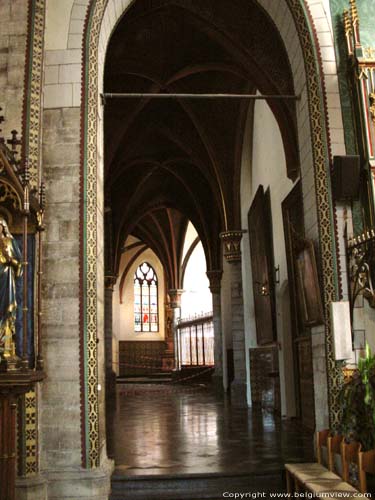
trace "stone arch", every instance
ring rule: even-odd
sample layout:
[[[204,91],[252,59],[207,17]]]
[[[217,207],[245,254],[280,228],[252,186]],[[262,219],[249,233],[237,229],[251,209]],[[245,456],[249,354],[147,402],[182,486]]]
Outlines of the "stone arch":
[[[85,436],[83,455],[85,465],[91,467],[98,465],[99,454],[97,380],[98,376],[96,337],[98,328],[97,303],[101,287],[100,269],[102,256],[102,242],[98,235],[102,227],[103,199],[101,192],[103,183],[102,112],[100,98],[103,82],[103,73],[106,47],[112,31],[120,18],[132,2],[128,0],[98,0],[91,3],[87,16],[84,34],[81,115],[82,148],[81,171],[81,214],[83,222],[81,234],[81,269],[80,276],[83,293],[81,300],[81,359],[86,361],[86,373],[82,380],[83,436]],[[298,0],[258,0],[259,5],[266,10],[280,32],[289,56],[293,73],[296,93],[302,95],[298,105],[298,129],[302,170],[305,183],[316,186],[310,193],[311,207],[318,207],[312,211],[311,230],[319,238],[323,269],[324,298],[326,317],[329,318],[329,302],[337,299],[338,289],[335,256],[335,245],[331,203],[329,193],[329,142],[326,117],[327,101],[320,81],[321,71],[319,64],[319,46],[306,4]],[[339,382],[339,373],[333,360],[331,333],[326,320],[325,336],[328,376],[328,391],[331,426],[339,422],[337,397]],[[321,1],[308,0],[314,11],[323,5]],[[83,3],[76,0],[77,5]]]

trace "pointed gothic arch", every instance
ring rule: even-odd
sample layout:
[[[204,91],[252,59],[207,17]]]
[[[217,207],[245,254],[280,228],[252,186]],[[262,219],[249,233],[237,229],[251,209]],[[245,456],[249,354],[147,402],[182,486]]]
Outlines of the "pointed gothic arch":
[[[97,225],[101,217],[103,200],[101,190],[103,175],[101,133],[102,110],[99,96],[103,79],[103,70],[106,47],[111,33],[120,18],[132,2],[128,0],[97,0],[92,2],[88,13],[84,38],[84,77],[82,81],[82,108],[81,215],[84,222],[81,232],[81,286],[83,293],[80,306],[81,312],[81,363],[85,364],[82,374],[82,412],[83,464],[88,467],[95,467],[99,461],[98,408],[97,380],[98,374],[96,336],[98,327],[97,306],[98,292],[100,288],[96,249],[101,246]],[[329,303],[338,297],[338,283],[335,250],[334,224],[330,196],[329,174],[330,150],[325,111],[325,92],[321,82],[321,69],[319,65],[319,50],[314,29],[305,3],[300,0],[282,0],[276,1],[258,0],[258,4],[265,9],[279,30],[289,55],[295,81],[296,93],[300,93],[298,129],[301,150],[304,154],[303,163],[313,168],[314,189],[317,202],[317,217],[324,286],[324,302],[326,318],[329,318]],[[339,413],[338,401],[339,373],[333,360],[331,330],[326,320],[325,333],[327,361],[330,422],[332,426],[338,423]]]

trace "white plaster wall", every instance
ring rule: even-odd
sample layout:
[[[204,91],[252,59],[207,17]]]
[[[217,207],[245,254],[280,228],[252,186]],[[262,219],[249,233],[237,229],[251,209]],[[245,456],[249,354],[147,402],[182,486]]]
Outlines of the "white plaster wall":
[[[250,407],[252,403],[251,396],[250,369],[249,349],[257,346],[254,301],[252,287],[252,273],[250,255],[250,248],[248,226],[248,213],[251,201],[253,197],[252,188],[252,177],[251,172],[253,144],[253,130],[254,106],[250,105],[247,118],[244,136],[241,170],[241,227],[247,231],[243,235],[241,243],[242,261],[243,291],[244,313],[245,339],[246,361],[247,397],[247,402]]]
[[[136,259],[130,268],[125,279],[123,291],[123,303],[120,305],[118,285],[119,287],[119,279],[115,287],[113,297],[113,331],[118,341],[157,341],[164,340],[165,336],[165,329],[164,292],[165,288],[164,273],[162,265],[155,253],[148,249]],[[159,320],[159,332],[134,332],[134,275],[137,268],[141,263],[147,261],[154,269],[158,278],[158,298]],[[124,267],[120,268],[120,277],[124,269],[126,263],[129,259],[128,258],[123,261]]]
[[[278,342],[280,347],[279,360],[281,400],[281,414],[290,417],[295,415],[295,399],[294,392],[286,389],[294,386],[293,367],[291,355],[292,346],[291,341],[290,322],[286,321],[285,312],[283,308],[284,289],[287,283],[287,266],[281,204],[294,185],[287,177],[284,150],[281,136],[276,119],[265,101],[257,101],[254,106],[254,123],[252,132],[249,117],[245,138],[242,163],[241,207],[242,211],[242,227],[248,228],[248,212],[259,185],[263,185],[265,192],[269,187],[271,198],[272,222],[274,249],[274,262],[276,267],[280,265],[280,283],[276,285],[276,311]],[[256,346],[256,327],[255,322],[250,257],[249,237],[247,233],[242,240],[243,260],[242,258],[245,317],[246,353],[250,347]],[[248,383],[250,387],[249,358],[248,353],[246,357]],[[246,143],[252,144],[252,149]],[[250,390],[248,395],[250,399]]]
[[[186,232],[185,237],[182,256],[182,263],[185,258],[186,255],[195,239],[199,236],[194,226],[190,221],[188,225]]]
[[[181,317],[185,318],[200,314],[212,312],[212,295],[209,288],[209,281],[206,274],[207,266],[203,247],[201,242],[199,242],[193,251],[190,257],[186,268],[183,285],[184,292],[181,297]]]

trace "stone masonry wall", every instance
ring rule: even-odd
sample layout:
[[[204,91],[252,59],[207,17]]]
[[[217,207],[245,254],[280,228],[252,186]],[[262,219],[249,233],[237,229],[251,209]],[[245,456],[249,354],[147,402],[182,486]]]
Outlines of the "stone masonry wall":
[[[2,110],[0,114],[5,117],[5,121],[0,126],[1,131],[0,135],[9,138],[11,130],[15,129],[21,133],[24,89],[25,65],[25,60],[27,33],[27,7],[28,3],[24,0],[0,0],[0,87],[1,91],[0,96],[0,106]]]
[[[41,469],[45,469],[81,467],[80,405],[79,376],[79,167],[80,155],[79,144],[80,110],[76,108],[67,109],[44,110],[43,161],[47,198],[46,227],[44,247],[43,314],[44,350],[45,366],[48,379],[46,383],[42,384],[40,421],[41,425]]]

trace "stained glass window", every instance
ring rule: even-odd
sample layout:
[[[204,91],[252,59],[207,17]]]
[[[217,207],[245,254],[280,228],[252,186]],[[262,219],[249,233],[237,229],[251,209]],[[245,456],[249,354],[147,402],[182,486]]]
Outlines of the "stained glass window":
[[[136,332],[156,332],[159,330],[158,323],[158,287],[157,276],[151,265],[144,261],[137,269],[134,276],[134,327]]]

